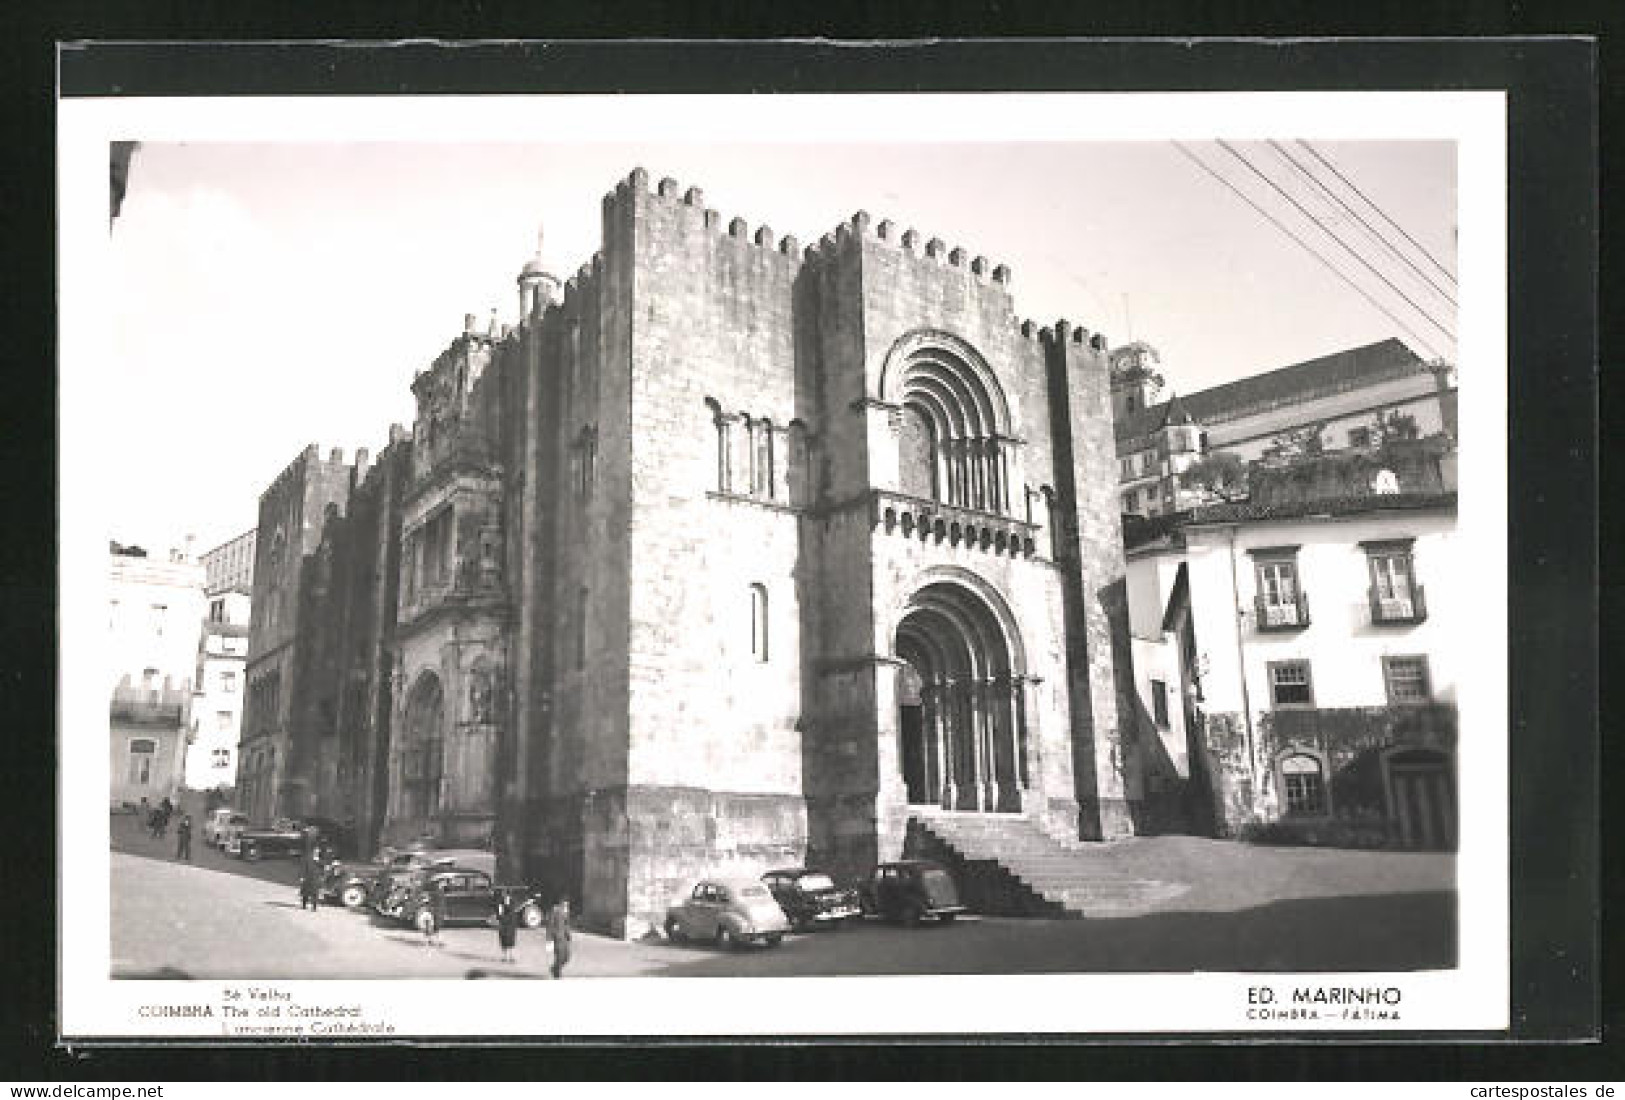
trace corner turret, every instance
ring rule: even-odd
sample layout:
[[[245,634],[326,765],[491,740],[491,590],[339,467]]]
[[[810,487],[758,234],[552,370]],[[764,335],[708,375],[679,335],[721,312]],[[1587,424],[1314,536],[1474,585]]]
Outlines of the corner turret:
[[[539,227],[537,235],[537,245],[535,254],[523,267],[517,279],[520,298],[520,309],[519,316],[521,325],[551,304],[558,300],[561,284],[559,279],[547,271],[542,257],[544,234]]]

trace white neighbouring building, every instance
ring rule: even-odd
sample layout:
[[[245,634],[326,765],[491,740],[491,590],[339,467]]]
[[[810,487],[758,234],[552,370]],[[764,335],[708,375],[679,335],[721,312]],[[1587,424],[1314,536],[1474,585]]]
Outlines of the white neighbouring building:
[[[1456,493],[1437,482],[1379,475],[1341,495],[1290,497],[1291,471],[1284,471],[1247,502],[1215,505],[1127,525],[1127,581],[1135,675],[1143,722],[1156,730],[1170,767],[1184,778],[1184,812],[1192,827],[1219,835],[1255,835],[1374,846],[1449,848],[1456,843],[1457,680],[1454,653],[1463,607],[1454,583],[1461,574],[1456,535]],[[1324,489],[1322,476],[1305,479]]]
[[[1399,416],[1416,439],[1454,438],[1457,430],[1457,394],[1453,369],[1441,362],[1424,361],[1400,340],[1392,338],[1249,376],[1208,389],[1157,400],[1162,384],[1157,353],[1146,343],[1127,344],[1112,351],[1112,397],[1121,511],[1151,517],[1208,503],[1199,492],[1181,483],[1180,475],[1205,455],[1221,452],[1232,454],[1245,463],[1267,460],[1287,440],[1312,434],[1325,452],[1372,453],[1385,443],[1379,417]],[[1454,486],[1453,455],[1446,473],[1446,484]]]
[[[186,786],[199,791],[232,786],[235,780],[238,743],[243,709],[245,670],[249,632],[250,592],[229,590],[208,596],[208,611],[197,645],[197,663],[191,727],[192,733],[185,774]]]
[[[148,556],[144,550],[113,544],[109,556],[110,799],[114,806],[138,806],[143,798],[153,803],[177,794],[183,783],[197,655],[199,625],[204,617],[204,569],[182,552],[172,550],[165,560]]]

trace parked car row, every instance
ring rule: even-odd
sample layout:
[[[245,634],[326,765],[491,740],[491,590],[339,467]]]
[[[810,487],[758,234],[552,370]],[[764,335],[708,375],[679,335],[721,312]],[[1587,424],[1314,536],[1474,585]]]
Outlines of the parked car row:
[[[321,898],[355,910],[370,908],[381,916],[424,931],[440,912],[446,925],[488,923],[496,915],[500,896],[506,892],[519,908],[519,925],[533,929],[541,926],[545,917],[541,895],[534,887],[508,887],[495,882],[495,856],[484,849],[441,849],[424,842],[401,849],[386,848],[371,862],[332,860],[326,864],[320,890]]]
[[[927,917],[947,924],[966,911],[950,873],[940,864],[925,860],[905,860],[878,864],[860,889],[842,888],[826,873],[800,868],[770,871],[759,879],[719,878],[700,880],[687,898],[670,907],[663,924],[667,938],[675,942],[706,941],[729,947],[746,944],[778,945],[787,931],[827,927],[838,928],[871,915],[912,925]]]
[[[707,941],[727,946],[755,943],[776,947],[787,932],[840,927],[872,916],[913,926],[926,918],[947,924],[966,911],[950,872],[940,864],[930,860],[901,860],[878,864],[858,888],[839,885],[828,873],[802,868],[772,870],[758,878],[711,878],[698,881],[687,898],[670,907],[664,921],[664,932],[672,941]],[[520,925],[537,929],[545,921],[544,902],[536,888],[496,885],[494,854],[482,849],[444,849],[422,840],[402,848],[386,848],[370,861],[325,859],[320,898],[354,910],[369,908],[382,916],[422,930],[438,910],[447,924],[488,924],[496,912],[500,895],[507,892],[520,907]],[[314,844],[320,853],[337,851],[345,831],[335,822],[323,818],[280,819],[268,827],[255,827],[238,811],[223,808],[211,811],[203,826],[203,839],[244,860],[303,855]]]

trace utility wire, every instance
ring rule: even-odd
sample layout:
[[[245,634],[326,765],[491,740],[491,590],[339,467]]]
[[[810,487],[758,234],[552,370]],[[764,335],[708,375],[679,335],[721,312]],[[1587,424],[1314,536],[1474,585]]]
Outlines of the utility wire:
[[[1375,298],[1363,287],[1339,268],[1322,253],[1304,240],[1227,179],[1176,140],[1170,143],[1206,173],[1232,192],[1346,283],[1435,357],[1444,358],[1435,347]]]
[[[1306,140],[1296,139],[1297,143],[1305,149],[1347,186],[1419,251],[1453,284],[1457,282],[1456,277],[1424,246],[1412,237],[1356,185],[1339,171],[1328,159]]]
[[[1426,320],[1452,341],[1456,339],[1455,334],[1433,316],[1324,223],[1320,217],[1307,209],[1291,194],[1238,150],[1222,139],[1216,139],[1216,143],[1261,179],[1272,189],[1283,197],[1296,209],[1311,221],[1335,242],[1371,272]]]
[[[1379,229],[1373,226],[1357,211],[1326,185],[1322,179],[1309,167],[1300,162],[1289,150],[1273,139],[1267,139],[1269,144],[1294,168],[1340,208],[1357,221],[1380,243],[1424,282],[1454,306],[1460,305],[1450,291],[1440,285],[1393,244]]]

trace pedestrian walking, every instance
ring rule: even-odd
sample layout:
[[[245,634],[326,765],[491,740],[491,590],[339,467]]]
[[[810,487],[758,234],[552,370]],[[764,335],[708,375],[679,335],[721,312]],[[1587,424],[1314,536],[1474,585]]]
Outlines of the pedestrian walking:
[[[502,961],[511,963],[516,961],[515,952],[519,918],[519,910],[510,891],[505,889],[498,893],[496,916],[496,924]]]
[[[430,946],[441,947],[440,930],[445,923],[446,907],[442,881],[431,881],[428,888],[428,904],[420,913],[419,922],[425,934],[426,943]]]
[[[571,958],[571,940],[569,902],[567,898],[560,897],[550,908],[547,917],[547,934],[552,953],[551,972],[555,979],[561,978],[564,968]]]
[[[300,892],[300,905],[302,910],[308,907],[311,911],[317,911],[319,907],[322,870],[320,862],[313,856],[303,859],[299,886]]]
[[[183,815],[177,826],[177,859],[191,860],[191,854],[192,820],[190,815]]]

